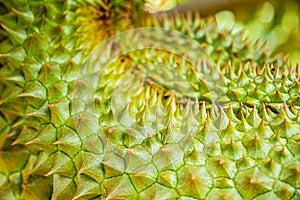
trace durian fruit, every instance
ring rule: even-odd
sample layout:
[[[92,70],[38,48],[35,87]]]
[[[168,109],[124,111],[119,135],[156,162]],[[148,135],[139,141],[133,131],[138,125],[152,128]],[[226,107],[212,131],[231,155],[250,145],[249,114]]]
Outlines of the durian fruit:
[[[242,33],[220,30],[212,17],[202,18],[197,12],[171,15],[164,13],[154,15],[139,12],[143,2],[138,1],[64,0],[34,1],[0,0],[1,7],[0,58],[0,199],[8,200],[19,199],[199,199],[299,199],[300,193],[300,110],[299,65],[291,66],[286,59],[270,56],[264,45],[249,43]],[[126,53],[109,64],[96,80],[95,93],[89,96],[91,82],[81,79],[81,66],[97,44],[118,33],[129,29],[150,26],[174,29],[196,40],[216,64],[215,68],[223,84],[215,89],[225,92],[215,100],[209,82],[198,74],[194,66],[178,55],[155,49],[144,49]],[[174,74],[179,76],[189,87],[173,78]],[[203,61],[202,66],[211,69],[211,63]],[[119,47],[111,43],[111,50],[117,51]],[[147,66],[153,71],[144,71]]]

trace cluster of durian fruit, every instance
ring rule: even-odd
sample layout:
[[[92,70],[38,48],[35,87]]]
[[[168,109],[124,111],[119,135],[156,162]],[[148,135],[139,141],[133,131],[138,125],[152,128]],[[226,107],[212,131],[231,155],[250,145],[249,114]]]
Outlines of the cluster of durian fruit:
[[[213,17],[202,18],[198,13],[163,13],[154,15],[143,12],[144,1],[77,0],[0,0],[0,192],[0,200],[23,199],[27,200],[110,199],[270,199],[300,199],[300,65],[290,65],[286,57],[270,56],[264,44],[248,42],[243,32],[234,33],[229,30],[219,30]],[[223,95],[213,101],[209,82],[197,75],[196,67],[179,56],[162,50],[148,49],[130,52],[116,59],[106,68],[98,82],[94,96],[94,121],[87,115],[77,115],[78,108],[74,106],[74,95],[81,65],[96,45],[117,33],[137,27],[158,27],[176,30],[197,41],[215,63],[222,85]],[[174,90],[151,81],[159,71],[144,79],[142,66],[163,65],[167,72],[177,71],[191,86],[197,98],[174,95]],[[126,74],[128,78],[119,89],[117,99],[114,92],[119,82]],[[114,116],[118,110],[121,116]],[[128,90],[131,94],[128,100]]]

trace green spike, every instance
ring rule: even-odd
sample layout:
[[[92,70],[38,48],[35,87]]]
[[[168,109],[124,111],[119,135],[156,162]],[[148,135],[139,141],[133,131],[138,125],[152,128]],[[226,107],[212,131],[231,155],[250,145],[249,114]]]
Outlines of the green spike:
[[[64,152],[71,157],[73,157],[80,151],[82,143],[79,137],[74,130],[73,130],[66,126],[64,126],[60,128],[59,127],[57,135],[57,139],[53,144],[57,145],[59,150]]]
[[[43,175],[47,177],[55,174],[57,174],[71,178],[76,174],[76,170],[75,169],[74,164],[71,158],[64,153],[59,151],[54,154],[52,154],[50,158],[51,160],[52,166],[50,171],[47,174]]]
[[[74,189],[76,192],[76,185],[74,181],[70,178],[56,174],[55,173],[53,180],[54,184],[53,185],[53,191],[52,198],[54,199],[61,200],[64,198],[72,198],[74,194]]]
[[[260,194],[262,194],[272,189],[273,181],[267,176],[261,172],[256,168],[250,168],[252,169],[245,170],[237,173],[235,180],[237,185],[237,189],[238,191],[244,199],[250,199]]]
[[[178,183],[177,188],[179,191],[180,195],[184,195],[190,196],[196,198],[201,198],[205,197],[209,190],[212,184],[212,179],[211,177],[204,167],[189,166],[189,167],[185,166],[185,167],[179,169],[178,174]]]
[[[140,192],[144,190],[150,186],[154,183],[155,183],[157,174],[156,168],[152,165],[145,165],[147,166],[143,166],[135,170],[130,176],[130,178],[135,188],[138,192]]]

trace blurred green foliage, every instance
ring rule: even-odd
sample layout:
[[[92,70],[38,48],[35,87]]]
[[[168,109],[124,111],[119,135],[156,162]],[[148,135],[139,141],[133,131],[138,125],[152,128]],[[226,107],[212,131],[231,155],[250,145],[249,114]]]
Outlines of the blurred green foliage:
[[[237,10],[233,4],[232,9],[220,11],[215,15],[220,28],[231,28],[235,30],[246,28],[246,34],[253,43],[259,40],[262,42],[266,42],[269,49],[274,55],[280,52],[289,55],[292,64],[300,63],[300,0],[270,0],[268,1],[264,1],[252,7],[238,7]]]

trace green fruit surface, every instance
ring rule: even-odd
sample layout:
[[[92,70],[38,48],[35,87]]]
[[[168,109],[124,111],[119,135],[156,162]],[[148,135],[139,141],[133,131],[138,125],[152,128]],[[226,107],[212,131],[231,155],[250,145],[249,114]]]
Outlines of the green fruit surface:
[[[213,17],[202,18],[198,12],[152,15],[143,11],[143,1],[104,0],[0,0],[0,200],[23,200],[144,199],[273,199],[300,199],[300,65],[291,65],[287,59],[279,56],[271,56],[264,44],[248,42],[243,32],[233,32],[229,30],[220,30]],[[179,56],[163,50],[151,49],[136,50],[123,55],[111,62],[98,79],[92,98],[93,112],[88,111],[87,94],[83,89],[79,95],[77,86],[85,87],[85,82],[80,82],[80,69],[91,51],[99,44],[115,34],[140,27],[156,27],[175,30],[197,41],[214,62],[222,84],[214,89],[209,88],[211,83],[198,75],[196,67]],[[197,97],[192,99],[186,91],[183,96],[174,95],[173,85],[185,92],[184,86],[178,81],[171,81],[174,71],[187,82]],[[145,77],[142,70],[145,65],[153,67],[154,71]],[[212,96],[219,91],[224,92],[216,100]],[[165,71],[154,70],[156,65],[162,65]],[[120,81],[123,86],[118,88]],[[111,49],[117,48],[112,44]]]

